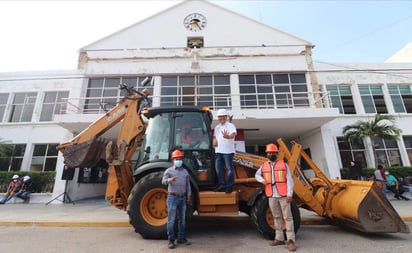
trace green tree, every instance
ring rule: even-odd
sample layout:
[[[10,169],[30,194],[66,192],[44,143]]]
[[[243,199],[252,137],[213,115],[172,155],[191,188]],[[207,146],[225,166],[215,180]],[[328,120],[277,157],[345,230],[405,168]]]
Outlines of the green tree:
[[[369,121],[358,121],[354,124],[345,126],[343,129],[344,138],[347,140],[351,140],[360,141],[365,138],[369,138],[370,140],[374,157],[374,166],[378,164],[376,153],[375,138],[378,137],[383,139],[392,140],[397,140],[402,132],[395,124],[395,120],[393,116],[389,115],[384,115],[376,114],[374,119]]]

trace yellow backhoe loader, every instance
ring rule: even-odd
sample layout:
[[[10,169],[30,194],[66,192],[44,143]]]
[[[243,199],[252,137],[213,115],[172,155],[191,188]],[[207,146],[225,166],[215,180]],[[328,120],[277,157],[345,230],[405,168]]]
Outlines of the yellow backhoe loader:
[[[211,138],[211,129],[212,115],[208,108],[190,107],[151,108],[148,90],[138,91],[133,88],[122,86],[129,92],[117,105],[68,142],[59,145],[59,150],[63,153],[65,165],[71,168],[91,167],[103,157],[109,165],[109,173],[106,192],[106,200],[116,208],[127,210],[131,223],[136,231],[146,238],[160,239],[166,237],[167,211],[166,202],[167,190],[160,180],[165,169],[171,166],[170,152],[178,146],[184,153],[184,163],[191,176],[191,183],[193,191],[193,204],[187,211],[188,220],[194,215],[205,216],[220,216],[237,215],[241,212],[248,214],[256,225],[258,231],[268,238],[273,238],[275,233],[273,219],[261,186],[254,178],[255,172],[267,158],[245,153],[236,153],[234,161],[235,173],[234,191],[229,194],[213,191],[217,183],[214,162],[215,156]],[[302,149],[301,145],[293,142],[290,150],[282,140],[278,138],[279,155],[286,160],[291,169],[295,184],[292,211],[296,233],[300,225],[300,214],[299,207],[311,210],[335,224],[349,227],[359,231],[370,233],[379,233],[410,232],[408,228],[374,182],[369,182],[346,180],[334,180],[327,178]],[[120,124],[117,139],[105,139],[105,132]],[[313,171],[311,178],[300,169],[299,163],[303,158]],[[182,135],[189,134],[183,129],[190,125],[191,143],[181,143]]]

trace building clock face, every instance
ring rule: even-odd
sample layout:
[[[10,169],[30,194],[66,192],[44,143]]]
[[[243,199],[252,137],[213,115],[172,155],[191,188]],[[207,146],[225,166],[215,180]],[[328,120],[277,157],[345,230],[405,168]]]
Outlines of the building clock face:
[[[207,23],[206,17],[199,13],[192,13],[187,16],[184,19],[183,23],[184,27],[190,31],[196,32],[199,31],[203,30],[206,27]]]

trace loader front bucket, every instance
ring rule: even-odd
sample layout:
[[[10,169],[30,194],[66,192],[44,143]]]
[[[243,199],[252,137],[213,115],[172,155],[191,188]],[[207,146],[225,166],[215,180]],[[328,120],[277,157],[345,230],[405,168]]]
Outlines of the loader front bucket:
[[[83,143],[68,146],[63,149],[64,164],[71,168],[82,167],[86,167],[90,168],[97,164],[101,157],[103,151],[104,153],[107,142],[106,140],[97,138],[93,138]]]
[[[381,187],[376,182],[370,181],[342,180],[330,180],[334,185],[339,184],[345,187],[340,191],[337,191],[336,195],[327,197],[326,202],[326,215],[330,218],[331,222],[363,232],[370,233],[397,233],[395,232],[410,233],[409,228],[404,222],[383,193]]]

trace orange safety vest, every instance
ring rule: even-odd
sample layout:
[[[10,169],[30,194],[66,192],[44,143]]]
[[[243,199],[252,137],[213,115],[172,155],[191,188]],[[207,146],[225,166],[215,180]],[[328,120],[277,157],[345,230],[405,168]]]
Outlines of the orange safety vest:
[[[265,186],[265,193],[267,197],[272,197],[273,195],[273,190],[272,185],[274,184],[276,187],[276,189],[280,196],[285,196],[287,195],[286,168],[285,164],[283,160],[277,160],[275,164],[275,166],[273,170],[272,169],[269,163],[270,162],[265,162],[262,166],[262,175],[265,180],[267,183]],[[272,173],[274,173],[274,176],[275,182],[272,182]]]
[[[184,144],[190,144],[192,142],[192,138],[191,136],[187,136],[185,137],[182,132],[181,135],[181,143]]]

